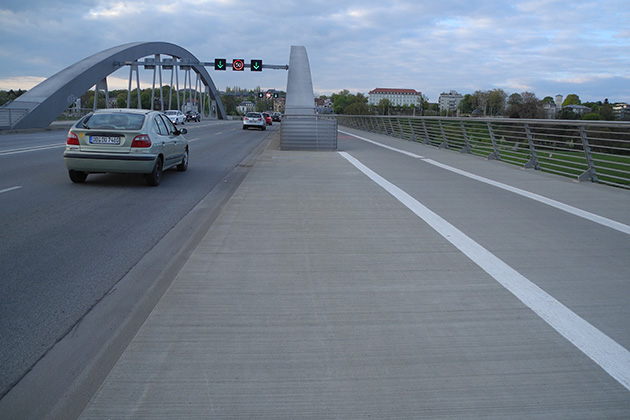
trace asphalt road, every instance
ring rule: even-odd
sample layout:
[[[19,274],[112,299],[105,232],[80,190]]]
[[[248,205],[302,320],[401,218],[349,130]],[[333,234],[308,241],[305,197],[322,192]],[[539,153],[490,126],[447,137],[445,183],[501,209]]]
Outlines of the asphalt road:
[[[68,177],[62,158],[65,142],[65,130],[0,135],[0,310],[0,397],[4,395],[21,377],[80,321],[137,263],[149,251],[250,153],[273,131],[242,130],[239,121],[203,121],[184,125],[190,131],[186,136],[190,143],[190,165],[187,172],[167,171],[159,187],[146,187],[142,177],[137,175],[90,175],[85,184],[73,184]]]

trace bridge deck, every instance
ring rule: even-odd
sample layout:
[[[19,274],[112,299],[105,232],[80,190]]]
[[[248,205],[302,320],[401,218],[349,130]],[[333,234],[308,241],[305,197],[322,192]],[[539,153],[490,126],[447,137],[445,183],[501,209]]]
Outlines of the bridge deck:
[[[630,234],[622,230],[630,224],[630,193],[594,184],[580,184],[558,177],[425,146],[354,131],[358,135],[400,150],[387,149],[341,133],[339,152],[281,152],[270,146],[263,154],[85,410],[81,418],[222,418],[465,419],[630,418],[630,390],[623,383],[628,367],[630,296]],[[487,178],[552,199],[572,207],[558,208],[483,181]],[[573,207],[616,221],[618,225],[569,213]],[[512,284],[502,285],[506,271]],[[369,169],[381,177],[368,178]]]

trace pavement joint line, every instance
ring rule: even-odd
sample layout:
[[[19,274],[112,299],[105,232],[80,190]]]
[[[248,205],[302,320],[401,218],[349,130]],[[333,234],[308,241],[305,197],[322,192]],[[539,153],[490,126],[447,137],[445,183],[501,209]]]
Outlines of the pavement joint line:
[[[389,146],[383,144],[351,133],[338,130],[342,133],[384,148],[399,153],[422,160],[427,163],[458,174],[502,189],[542,203],[563,211],[629,235],[630,235],[630,226],[602,216],[577,208],[550,198],[499,182],[458,169],[419,155]]]
[[[338,152],[343,158],[412,211],[516,297],[577,348],[591,359],[628,390],[630,391],[630,352],[612,339],[572,311],[532,282],[440,216],[423,205],[407,193],[366,166],[347,152]]]

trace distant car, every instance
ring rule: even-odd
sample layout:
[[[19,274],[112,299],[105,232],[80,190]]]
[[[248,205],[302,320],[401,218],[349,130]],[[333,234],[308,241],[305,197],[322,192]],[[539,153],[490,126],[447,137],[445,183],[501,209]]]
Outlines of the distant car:
[[[144,174],[147,185],[158,186],[164,170],[175,167],[180,171],[187,171],[189,158],[188,142],[183,135],[187,133],[186,129],[178,130],[168,117],[163,113],[158,111],[127,109],[104,109],[88,114],[72,126],[68,132],[64,160],[72,182],[83,183],[89,174],[98,173],[135,173]]]
[[[187,122],[194,121],[199,122],[200,120],[200,115],[198,112],[194,111],[187,111],[185,115],[185,121]]]
[[[279,122],[281,121],[281,113],[279,112],[275,112],[271,114],[272,120],[272,121]]]
[[[266,113],[262,113],[262,114],[265,119],[267,125],[272,125],[272,120],[270,114]]]
[[[261,113],[255,112],[248,112],[243,119],[243,130],[249,129],[247,128],[252,127],[258,128],[262,130],[266,130],[266,122],[264,117]]]
[[[186,120],[186,116],[180,111],[176,110],[168,110],[170,111],[166,111],[166,114],[173,124],[177,125],[178,124],[184,124]]]

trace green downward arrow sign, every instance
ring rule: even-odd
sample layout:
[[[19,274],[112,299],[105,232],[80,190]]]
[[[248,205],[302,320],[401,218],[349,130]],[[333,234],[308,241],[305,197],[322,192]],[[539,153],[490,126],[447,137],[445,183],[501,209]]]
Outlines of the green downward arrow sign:
[[[222,58],[215,58],[215,63],[214,61],[215,69],[216,70],[225,70],[226,63],[226,59]]]
[[[251,72],[252,71],[262,71],[262,60],[251,60],[250,65]]]

